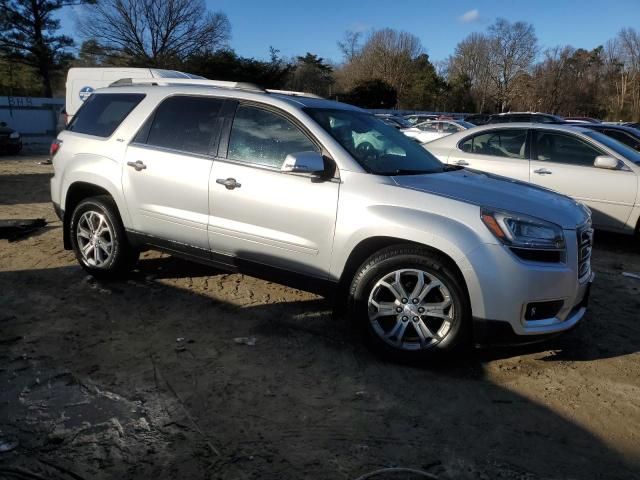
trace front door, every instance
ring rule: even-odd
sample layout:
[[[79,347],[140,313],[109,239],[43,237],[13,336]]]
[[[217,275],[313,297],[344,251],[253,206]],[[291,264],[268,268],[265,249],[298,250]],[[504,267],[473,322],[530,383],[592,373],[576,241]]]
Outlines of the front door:
[[[534,153],[530,166],[532,183],[551,189],[572,197],[588,205],[592,211],[594,226],[610,229],[623,229],[632,209],[636,197],[637,181],[635,174],[630,171],[601,169],[593,166],[596,156],[607,154],[575,135],[552,131],[536,130],[534,137]]]
[[[338,201],[339,181],[335,179],[321,181],[315,176],[280,172],[287,154],[308,151],[319,151],[318,145],[301,129],[282,113],[253,105],[240,104],[236,110],[229,138],[228,153],[220,152],[220,158],[215,159],[210,182],[210,200],[209,239],[212,252],[325,278],[329,268]]]
[[[209,178],[213,163],[213,153],[217,147],[221,121],[218,115],[224,101],[216,98],[193,96],[172,96],[163,101],[129,146],[126,153],[126,164],[123,171],[123,187],[134,229],[139,233],[184,246],[208,250],[209,246],[207,231],[209,202]]]

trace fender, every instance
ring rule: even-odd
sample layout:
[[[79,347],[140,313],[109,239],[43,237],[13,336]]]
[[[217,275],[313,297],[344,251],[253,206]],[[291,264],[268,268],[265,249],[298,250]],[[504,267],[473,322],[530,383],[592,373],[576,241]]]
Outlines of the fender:
[[[72,160],[65,167],[65,174],[62,180],[62,186],[61,207],[67,214],[71,215],[66,206],[68,193],[73,184],[81,182],[97,186],[107,191],[113,198],[118,208],[124,226],[127,227],[131,225],[131,221],[124,197],[121,180],[122,172],[122,164],[114,159],[98,155],[88,154],[80,154],[74,156]]]

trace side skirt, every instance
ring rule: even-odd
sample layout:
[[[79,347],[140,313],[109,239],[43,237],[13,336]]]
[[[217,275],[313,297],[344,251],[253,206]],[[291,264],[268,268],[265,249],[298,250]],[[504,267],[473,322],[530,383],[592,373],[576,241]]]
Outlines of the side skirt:
[[[329,280],[302,274],[257,262],[240,258],[235,256],[221,254],[205,249],[145,234],[131,230],[126,230],[127,236],[132,245],[139,248],[147,247],[151,249],[158,250],[186,260],[214,267],[230,272],[236,272],[246,274],[294,288],[317,294],[333,300],[338,289],[338,283]]]

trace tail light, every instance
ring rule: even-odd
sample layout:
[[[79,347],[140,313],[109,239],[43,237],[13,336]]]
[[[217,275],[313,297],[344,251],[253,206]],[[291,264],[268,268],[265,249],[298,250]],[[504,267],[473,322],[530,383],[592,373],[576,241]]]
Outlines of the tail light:
[[[62,144],[62,140],[56,139],[51,143],[49,154],[50,155],[50,159],[52,159],[59,150]]]

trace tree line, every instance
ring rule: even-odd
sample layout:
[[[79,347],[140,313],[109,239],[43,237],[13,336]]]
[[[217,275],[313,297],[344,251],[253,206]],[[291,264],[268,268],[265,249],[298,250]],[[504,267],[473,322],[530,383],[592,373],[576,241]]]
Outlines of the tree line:
[[[272,46],[267,61],[243,57],[230,49],[231,24],[225,13],[207,10],[204,0],[0,0],[0,95],[59,95],[63,93],[66,70],[73,66],[140,66],[182,70],[215,79],[253,82],[265,87],[306,91],[369,108],[395,108],[409,110],[471,112],[490,113],[521,110],[543,111],[562,115],[587,116],[619,120],[640,120],[640,34],[633,28],[622,29],[615,38],[592,50],[563,45],[541,50],[532,24],[498,19],[483,32],[472,33],[458,44],[450,58],[434,64],[417,35],[387,28],[362,33],[348,31],[338,43],[343,56],[338,64],[310,53],[285,59]],[[61,10],[73,6],[81,11],[73,25],[81,44],[74,54],[75,39],[60,33]]]

